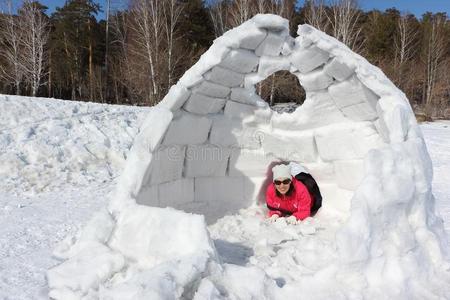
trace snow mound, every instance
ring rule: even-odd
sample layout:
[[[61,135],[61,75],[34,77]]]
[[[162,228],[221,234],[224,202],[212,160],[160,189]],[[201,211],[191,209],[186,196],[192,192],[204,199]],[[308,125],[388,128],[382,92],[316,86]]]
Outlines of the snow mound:
[[[30,192],[36,192],[53,190],[61,184],[66,182],[78,185],[83,185],[101,180],[108,180],[117,176],[123,165],[134,138],[143,119],[143,114],[149,108],[134,108],[123,106],[116,106],[41,98],[21,97],[0,95],[0,111],[9,113],[0,113],[0,182],[3,190],[11,192],[24,189]]]
[[[50,297],[57,299],[76,299],[94,297],[113,299],[171,299],[180,298],[184,293],[188,293],[191,285],[195,285],[205,271],[209,262],[217,259],[214,247],[209,237],[203,217],[198,215],[191,215],[169,208],[157,208],[134,205],[127,208],[115,223],[111,215],[105,211],[98,212],[76,239],[67,239],[55,250],[55,255],[66,261],[50,270],[47,275],[50,289]]]
[[[321,299],[338,298],[443,298],[450,278],[450,267],[442,222],[435,214],[431,187],[432,167],[422,135],[407,99],[380,70],[333,38],[307,25],[300,25],[296,39],[289,36],[288,20],[272,15],[259,15],[215,40],[212,46],[169,92],[162,102],[150,111],[134,143],[115,193],[103,218],[107,228],[98,229],[95,221],[86,227],[88,239],[81,236],[65,246],[68,254],[60,257],[67,260],[49,271],[50,296],[64,300],[71,295],[82,297],[160,298],[235,299],[239,297],[275,299],[305,293],[306,297]],[[280,239],[272,254],[266,252],[269,241],[260,240],[262,258],[253,266],[223,263],[216,259],[216,252],[224,247],[237,247],[224,243],[211,243],[203,217],[189,213],[202,214],[209,223],[222,220],[241,209],[248,209],[264,199],[264,190],[270,180],[269,172],[273,163],[296,161],[305,166],[318,181],[324,195],[324,206],[315,218],[325,226],[314,226],[314,221],[308,221],[293,229],[281,220],[273,234]],[[290,114],[273,112],[256,94],[254,85],[278,70],[288,70],[298,77],[306,92],[306,102]],[[263,216],[256,213],[240,224],[267,231],[273,228],[262,222]],[[271,270],[268,266],[278,250],[286,270]],[[290,242],[309,251],[298,251],[310,258],[305,260],[291,246],[283,251],[283,243]],[[325,257],[326,265],[321,264],[321,253]],[[92,264],[100,267],[87,270]],[[230,229],[226,226],[216,231]],[[173,253],[168,261],[167,253]],[[185,211],[176,211],[166,206]]]

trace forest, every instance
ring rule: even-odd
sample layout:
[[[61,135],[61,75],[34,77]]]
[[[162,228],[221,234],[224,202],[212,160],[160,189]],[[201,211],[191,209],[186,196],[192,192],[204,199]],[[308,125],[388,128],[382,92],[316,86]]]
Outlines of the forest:
[[[307,0],[301,5],[294,0],[154,0],[108,0],[105,8],[92,0],[66,0],[65,5],[48,14],[48,8],[37,1],[6,0],[2,4],[0,15],[0,93],[119,104],[152,106],[158,103],[170,88],[197,60],[211,45],[215,38],[259,13],[274,13],[284,17],[290,21],[291,35],[295,37],[298,24],[310,24],[336,38],[377,66],[406,94],[416,114],[425,119],[450,118],[450,22],[445,12],[434,13],[428,12],[418,16],[393,8],[382,11],[375,10],[363,11],[356,0]],[[305,96],[297,78],[288,72],[279,71],[261,82],[258,87],[259,95],[272,104],[283,102],[296,102],[301,104]],[[105,18],[98,18],[100,12],[104,13]]]

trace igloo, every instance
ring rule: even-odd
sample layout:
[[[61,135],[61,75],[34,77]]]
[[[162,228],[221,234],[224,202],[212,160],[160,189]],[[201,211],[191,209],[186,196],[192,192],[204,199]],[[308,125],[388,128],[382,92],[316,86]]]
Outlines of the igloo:
[[[152,110],[135,141],[112,207],[118,211],[129,199],[143,205],[164,207],[169,206],[189,212],[203,214],[209,222],[264,200],[265,185],[270,181],[270,169],[276,163],[294,161],[304,165],[318,181],[324,194],[324,209],[330,208],[345,213],[349,211],[351,198],[364,178],[364,161],[371,149],[379,149],[413,140],[423,141],[408,100],[379,70],[341,43],[308,25],[299,26],[297,39],[291,38],[287,20],[277,16],[258,15],[214,41],[211,47],[199,60],[170,90],[162,102]],[[257,93],[255,85],[279,70],[286,70],[297,76],[307,95],[304,104],[291,114],[273,112]]]
[[[336,286],[348,286],[342,298],[389,297],[408,299],[413,295],[422,298],[442,296],[442,289],[450,279],[448,257],[444,244],[446,239],[441,220],[435,214],[431,187],[432,167],[423,138],[407,98],[379,69],[338,41],[308,25],[299,25],[297,38],[290,37],[288,21],[276,15],[258,15],[214,41],[211,47],[168,93],[161,103],[151,109],[137,136],[107,210],[99,212],[76,238],[65,241],[56,251],[56,255],[65,261],[48,272],[50,296],[56,299],[100,297],[110,299],[138,293],[155,299],[169,291],[173,292],[169,299],[196,292],[200,281],[211,273],[223,270],[202,215],[211,223],[224,216],[236,213],[241,209],[264,202],[264,189],[270,181],[271,167],[280,162],[297,162],[306,167],[317,180],[323,195],[323,206],[316,217],[344,219],[337,231],[330,227],[330,250],[336,258],[329,266],[299,279],[302,284],[317,283],[332,295]],[[279,70],[286,70],[297,76],[306,93],[305,103],[290,114],[274,112],[256,93],[255,85]],[[271,278],[267,282],[276,292],[291,291],[277,287]],[[217,267],[207,266],[213,260]]]

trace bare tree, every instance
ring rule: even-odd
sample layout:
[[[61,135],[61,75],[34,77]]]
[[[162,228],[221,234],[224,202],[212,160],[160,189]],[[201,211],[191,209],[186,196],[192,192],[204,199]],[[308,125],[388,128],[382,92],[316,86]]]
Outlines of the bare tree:
[[[252,17],[254,12],[254,5],[251,0],[234,0],[230,8],[230,12],[229,15],[230,16],[229,23],[230,27],[234,27],[238,26],[246,21]]]
[[[227,29],[227,25],[228,11],[226,3],[222,0],[214,0],[216,1],[211,1],[209,8],[210,17],[214,28],[215,36],[218,37],[224,34]]]
[[[3,29],[1,33],[0,55],[5,61],[5,65],[0,67],[0,76],[2,80],[12,85],[16,95],[20,95],[20,87],[23,77],[23,68],[21,61],[23,49],[21,44],[22,35],[24,32],[20,23],[21,20],[13,14],[13,4],[11,0],[7,0],[6,3],[7,11],[2,22]]]
[[[397,23],[397,33],[394,42],[394,51],[395,55],[394,60],[394,71],[396,79],[396,82],[402,90],[406,85],[406,81],[411,79],[409,76],[405,79],[404,73],[408,63],[412,60],[418,49],[417,44],[417,30],[413,26],[411,21],[407,15],[401,15]]]
[[[20,10],[20,16],[23,21],[24,28],[25,28],[22,38],[23,46],[22,64],[24,69],[25,81],[30,86],[32,96],[36,96],[39,88],[42,84],[42,80],[47,62],[48,64],[47,57],[46,46],[49,35],[49,24],[47,19],[43,12],[36,2],[33,2],[26,0],[23,6]]]
[[[404,63],[410,60],[414,55],[416,51],[417,47],[416,41],[415,39],[417,35],[417,31],[412,27],[411,23],[408,19],[408,16],[402,15],[397,23],[397,37],[394,44],[395,48],[396,58],[397,65],[401,66]]]
[[[329,28],[329,21],[327,17],[324,0],[310,0],[305,3],[305,14],[306,22],[311,25],[320,30],[326,32]]]
[[[149,98],[149,103],[151,104],[155,103],[159,98],[159,89],[160,89],[157,78],[159,74],[157,68],[159,63],[161,51],[161,38],[164,33],[164,21],[163,8],[160,0],[137,0],[133,2],[130,12],[130,16],[133,21],[129,23],[132,34],[136,43],[135,47],[130,48],[134,55],[141,57],[148,67],[148,73],[149,82],[151,86]]]
[[[168,86],[172,86],[173,72],[174,70],[173,51],[176,32],[175,31],[177,23],[182,11],[182,6],[178,5],[176,0],[168,0],[168,2],[164,8],[165,26],[165,30],[167,42],[167,64],[168,82]]]
[[[334,0],[331,4],[331,11],[327,15],[331,28],[331,32],[333,36],[345,44],[354,51],[360,50],[361,44],[359,40],[362,28],[358,23],[361,15],[358,5],[357,0]]]
[[[425,92],[424,96],[425,104],[425,112],[429,117],[432,113],[432,109],[434,100],[436,84],[438,80],[438,74],[439,70],[443,64],[446,48],[444,37],[445,35],[445,25],[446,19],[445,15],[441,15],[437,14],[431,18],[426,39],[424,58],[425,66]]]

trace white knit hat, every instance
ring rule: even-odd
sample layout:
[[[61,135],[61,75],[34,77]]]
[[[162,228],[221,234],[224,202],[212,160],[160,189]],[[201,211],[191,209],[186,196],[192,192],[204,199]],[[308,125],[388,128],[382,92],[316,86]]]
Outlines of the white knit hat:
[[[281,165],[277,165],[272,168],[273,176],[273,180],[285,178],[291,178],[291,174],[289,165],[279,164]]]
[[[299,164],[294,162],[290,162],[289,165],[291,171],[291,175],[294,176],[303,172],[304,173],[309,173],[304,167]]]

